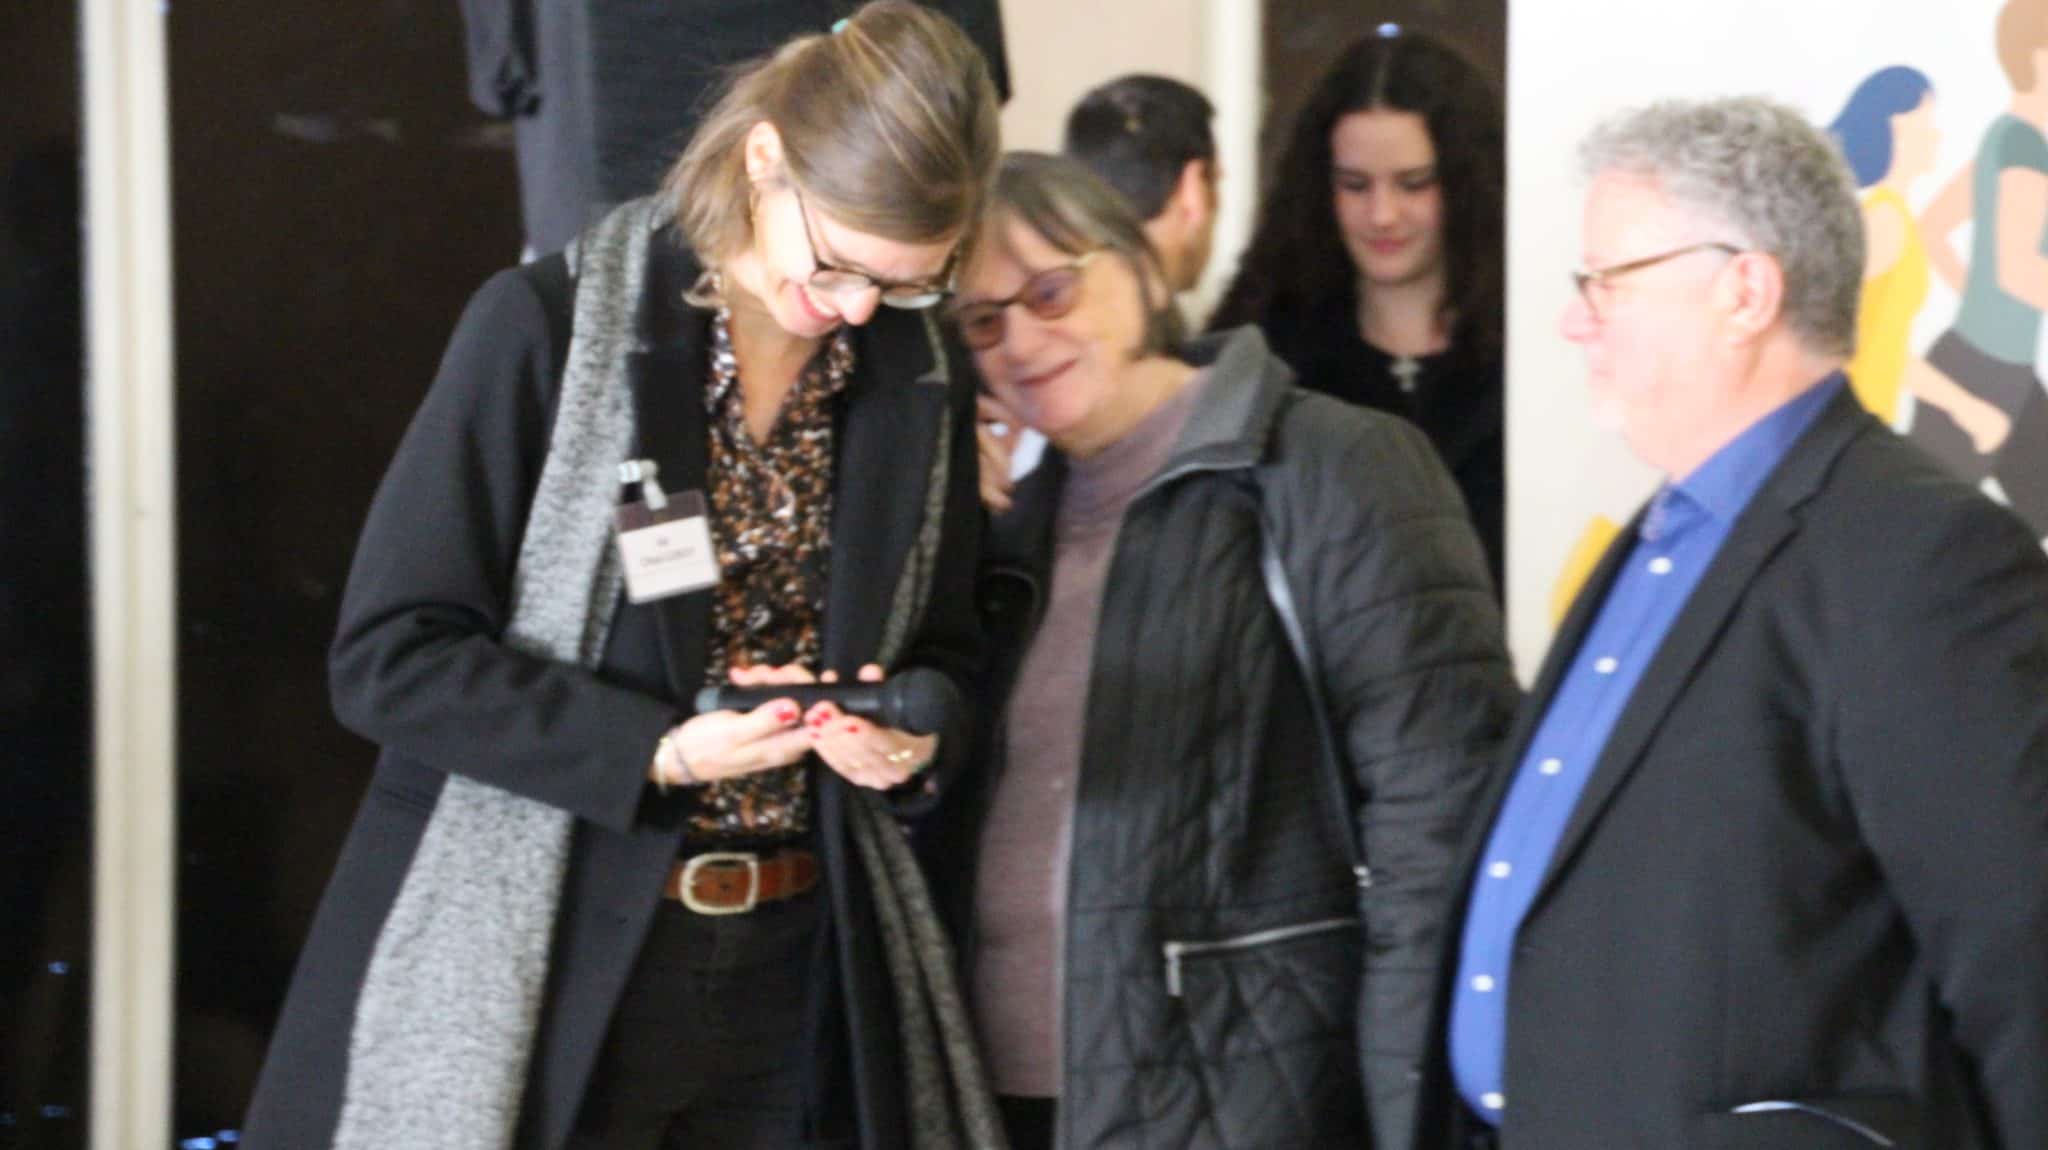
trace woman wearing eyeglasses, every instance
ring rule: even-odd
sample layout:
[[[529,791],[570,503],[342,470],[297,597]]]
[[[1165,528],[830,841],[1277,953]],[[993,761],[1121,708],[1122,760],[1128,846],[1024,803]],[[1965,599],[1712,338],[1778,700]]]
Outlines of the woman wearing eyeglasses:
[[[1158,261],[1125,203],[1071,159],[1013,153],[999,172],[989,215],[951,312],[993,395],[1052,444],[1045,463],[1016,487],[1013,509],[993,523],[979,594],[993,657],[983,699],[997,710],[978,769],[949,795],[924,844],[945,879],[977,1026],[1015,1147],[1332,1146],[1395,1145],[1410,1115],[1452,853],[1517,698],[1482,551],[1452,482],[1423,436],[1408,424],[1296,388],[1254,327],[1184,342]]]
[[[384,751],[303,956],[254,1105],[245,1144],[281,1148],[427,1145],[596,1148],[836,1146],[896,1150],[911,1143],[903,1046],[869,885],[849,837],[858,787],[884,793],[910,814],[966,756],[970,722],[957,699],[917,733],[777,695],[744,710],[697,710],[700,686],[768,687],[922,667],[964,686],[980,661],[971,590],[978,535],[971,371],[936,316],[998,160],[996,100],[981,55],[956,27],[918,5],[880,2],[743,72],[707,116],[659,195],[621,207],[561,254],[493,278],[472,302],[367,517],[330,657],[337,714]]]

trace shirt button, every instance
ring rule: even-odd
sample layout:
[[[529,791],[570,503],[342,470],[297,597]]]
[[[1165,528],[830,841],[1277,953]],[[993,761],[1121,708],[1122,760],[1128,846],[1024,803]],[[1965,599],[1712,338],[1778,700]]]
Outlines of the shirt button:
[[[1505,861],[1497,861],[1488,866],[1488,874],[1495,879],[1506,879],[1512,874],[1512,865]]]
[[[1651,574],[1660,576],[1668,574],[1673,570],[1673,563],[1670,558],[1661,556],[1654,559],[1649,563],[1648,568]]]
[[[1554,776],[1561,772],[1563,765],[1561,760],[1556,758],[1547,758],[1540,763],[1539,769],[1543,775]]]
[[[1594,665],[1594,670],[1598,673],[1604,675],[1613,674],[1618,668],[1618,660],[1613,657],[1600,657]]]
[[[1470,984],[1473,991],[1480,993],[1488,993],[1494,990],[1496,985],[1495,981],[1491,976],[1480,975],[1474,977]]]
[[[1487,1092],[1481,1096],[1480,1102],[1484,1108],[1491,1111],[1499,1111],[1504,1108],[1505,1100],[1503,1095],[1497,1092]]]

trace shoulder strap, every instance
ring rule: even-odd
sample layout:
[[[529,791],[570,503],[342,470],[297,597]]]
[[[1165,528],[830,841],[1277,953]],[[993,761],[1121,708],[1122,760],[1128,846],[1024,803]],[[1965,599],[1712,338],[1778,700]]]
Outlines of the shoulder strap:
[[[1277,545],[1264,489],[1253,472],[1240,472],[1257,505],[1260,530],[1261,572],[1266,594],[1280,622],[1307,694],[1318,735],[1318,767],[1325,808],[1361,889],[1372,886],[1372,874],[1366,863],[1354,822],[1359,797],[1343,764],[1338,738],[1330,718],[1311,639],[1298,612],[1282,555]]]

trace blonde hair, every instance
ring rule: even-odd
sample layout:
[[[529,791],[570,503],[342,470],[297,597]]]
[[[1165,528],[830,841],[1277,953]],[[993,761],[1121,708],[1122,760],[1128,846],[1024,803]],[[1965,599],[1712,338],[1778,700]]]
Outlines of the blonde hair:
[[[708,269],[751,243],[753,188],[745,168],[744,145],[749,131],[765,120],[782,139],[786,176],[829,217],[858,232],[905,243],[929,243],[963,233],[978,217],[1000,154],[997,97],[981,52],[950,20],[926,8],[900,0],[878,0],[826,32],[799,37],[737,72],[728,91],[709,112],[663,183],[684,237]]]
[[[2037,85],[2034,62],[2035,52],[2048,46],[2048,3],[2043,0],[2008,0],[1999,13],[1996,23],[1997,53],[2002,69],[2016,92],[2031,92]]]

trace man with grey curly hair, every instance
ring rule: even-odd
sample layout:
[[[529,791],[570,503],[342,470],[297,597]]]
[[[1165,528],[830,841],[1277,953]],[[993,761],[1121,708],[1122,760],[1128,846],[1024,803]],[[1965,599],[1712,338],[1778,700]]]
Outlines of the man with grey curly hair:
[[[1853,178],[1833,144],[1795,110],[1763,99],[1732,99],[1698,104],[1662,103],[1605,123],[1582,147],[1582,169],[1592,186],[1586,216],[1588,265],[1576,275],[1580,306],[1566,317],[1565,335],[1587,350],[1598,419],[1623,434],[1639,455],[1668,475],[1683,475],[1759,418],[1822,381],[1853,352],[1864,250],[1862,224]],[[1712,308],[1682,309],[1695,323],[1658,328],[1653,341],[1603,339],[1602,315],[1703,285],[1738,293],[1736,323],[1756,338],[1730,346],[1711,322]],[[1704,371],[1717,362],[1728,369],[1732,391],[1688,385],[1680,366]]]
[[[1828,139],[1794,110],[1765,99],[1661,103],[1606,123],[1586,142],[1582,265],[1561,329],[1584,350],[1595,411],[1666,481],[1605,556],[1560,629],[1467,848],[1440,983],[1441,1043],[1425,1066],[1420,1148],[1704,1147],[1779,1150],[1866,1146],[2014,1150],[2048,1145],[2048,560],[2019,519],[1957,480],[1869,416],[1847,390],[1840,368],[1853,348],[1863,248],[1853,181]]]

